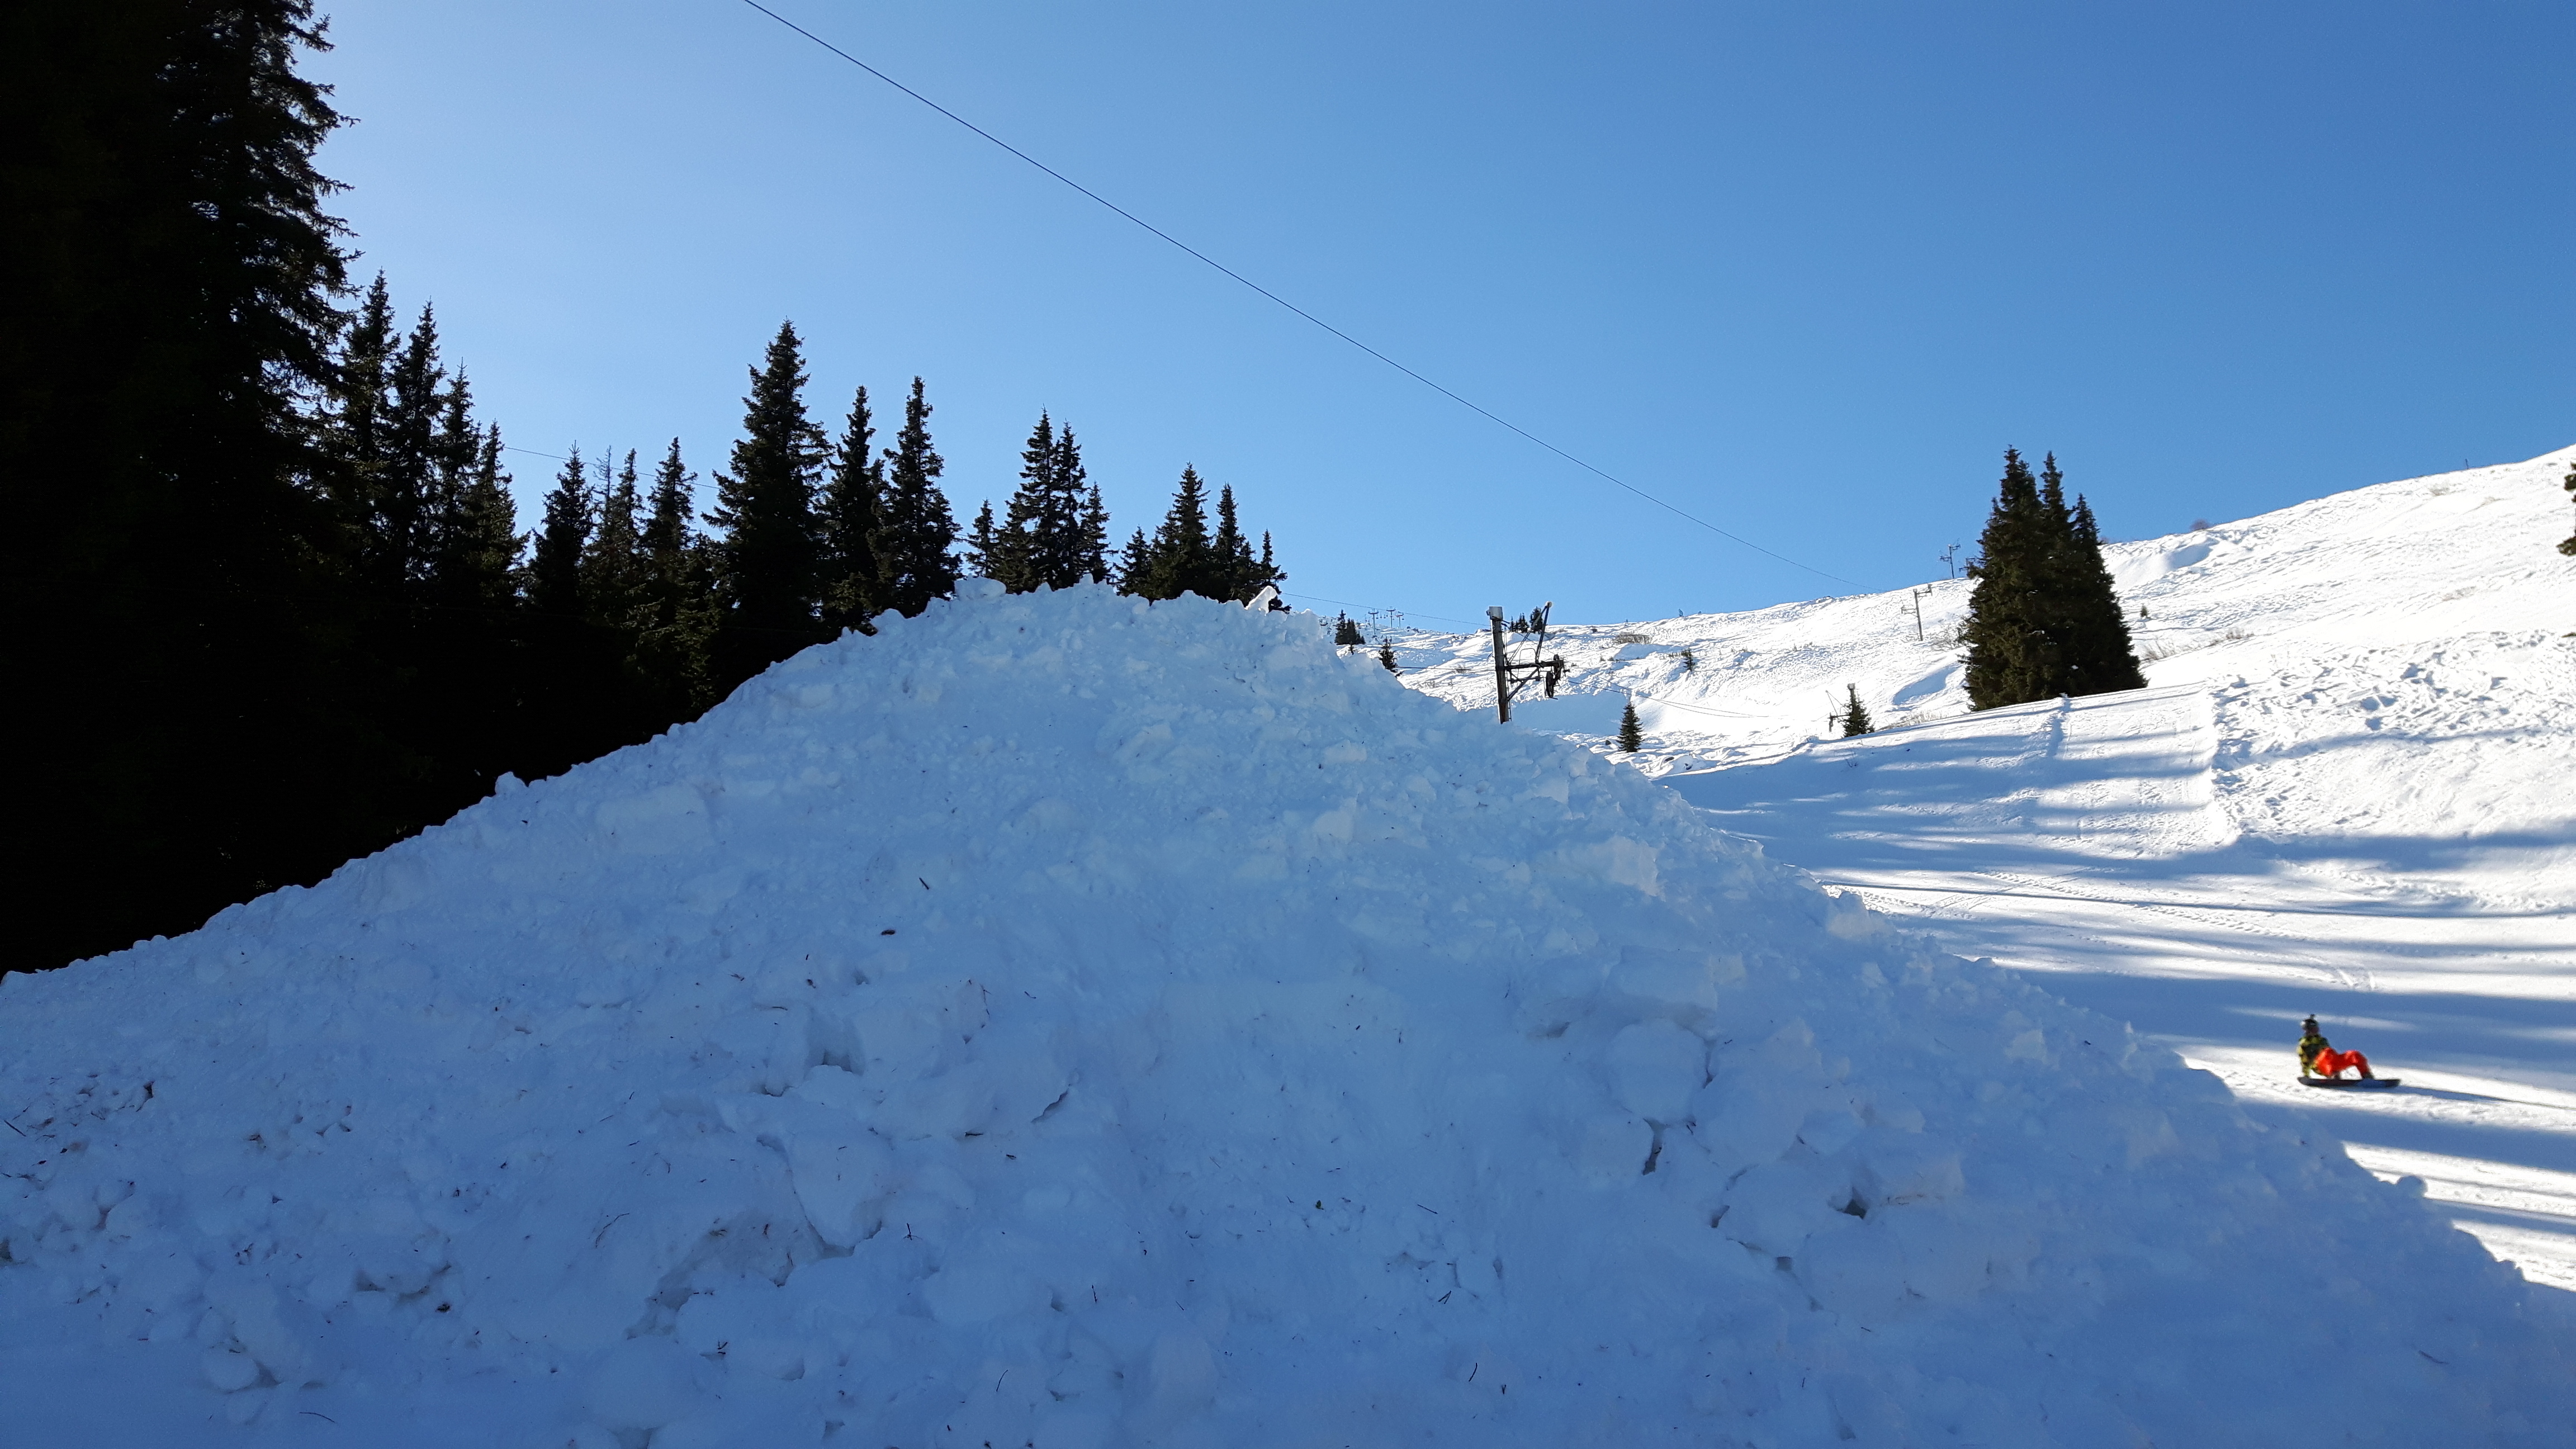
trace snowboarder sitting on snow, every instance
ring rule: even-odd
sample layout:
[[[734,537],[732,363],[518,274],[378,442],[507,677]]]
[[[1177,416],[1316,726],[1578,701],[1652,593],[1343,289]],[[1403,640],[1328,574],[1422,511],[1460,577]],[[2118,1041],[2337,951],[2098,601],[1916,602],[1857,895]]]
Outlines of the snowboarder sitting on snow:
[[[2329,1079],[2336,1078],[2346,1067],[2357,1067],[2363,1080],[2375,1079],[2365,1055],[2357,1051],[2337,1051],[2320,1031],[2316,1018],[2312,1014],[2303,1021],[2301,1038],[2298,1045],[2302,1074]]]

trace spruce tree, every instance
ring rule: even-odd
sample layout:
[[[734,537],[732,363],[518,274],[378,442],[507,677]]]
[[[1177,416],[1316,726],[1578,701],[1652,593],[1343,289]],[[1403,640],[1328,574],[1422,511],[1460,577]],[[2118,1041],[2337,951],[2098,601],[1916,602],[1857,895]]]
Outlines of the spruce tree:
[[[849,629],[870,633],[879,569],[872,539],[879,525],[884,484],[883,463],[875,454],[873,422],[867,389],[858,387],[842,433],[833,449],[821,513],[821,608],[823,623],[834,631]]]
[[[1043,412],[1024,449],[1020,484],[1009,501],[1005,518],[997,532],[992,575],[1015,592],[1066,587],[1105,570],[1106,516],[1096,489],[1091,488],[1072,429],[1057,429]]]
[[[1333,643],[1338,648],[1364,647],[1366,641],[1358,624],[1350,619],[1346,613],[1337,613]]]
[[[1152,566],[1144,588],[1133,591],[1155,600],[1175,598],[1186,592],[1206,597],[1221,596],[1207,527],[1204,485],[1193,467],[1185,466],[1170,508],[1152,540]]]
[[[920,377],[914,379],[906,404],[905,421],[894,448],[885,451],[886,485],[880,525],[872,540],[879,569],[877,603],[911,617],[919,615],[932,600],[953,594],[959,574],[952,551],[958,532],[945,495],[936,484],[945,464],[934,448],[926,422],[931,412]]]
[[[1617,739],[1619,750],[1634,754],[1642,749],[1642,729],[1632,696],[1625,701]]]
[[[2016,449],[2006,449],[2004,474],[1980,542],[1981,556],[1969,566],[1975,583],[1961,637],[1967,645],[1965,683],[1972,708],[1981,710],[2044,697],[2057,672],[2056,647],[2044,627],[2046,575],[2057,530],[2046,517],[2037,482]]]
[[[433,310],[425,304],[412,330],[394,356],[389,374],[381,463],[372,491],[366,556],[374,586],[387,600],[405,599],[414,584],[425,580],[431,555],[442,424],[449,419],[450,388],[439,354]]]
[[[470,463],[450,493],[440,531],[440,549],[434,573],[435,599],[443,609],[504,613],[517,602],[517,578],[526,541],[517,533],[515,507],[509,492],[510,477],[502,467],[501,433],[495,424],[473,440]]]
[[[1847,704],[1842,714],[1843,736],[1847,738],[1864,735],[1873,732],[1874,726],[1869,714],[1857,693],[1856,685],[1847,685]]]
[[[1108,559],[1109,516],[1097,485],[1088,488],[1081,515],[1081,524],[1076,547],[1075,582],[1087,580],[1104,584],[1111,582],[1111,570]],[[1067,451],[1072,453],[1069,434],[1065,443]],[[1079,454],[1073,452],[1074,463],[1079,467]]]
[[[595,520],[596,508],[588,482],[587,469],[577,444],[572,446],[554,487],[544,496],[542,520],[530,565],[528,593],[531,605],[542,614],[565,618],[579,618],[584,614],[581,565]]]
[[[1153,543],[1140,528],[1133,531],[1130,539],[1120,550],[1119,561],[1115,569],[1117,591],[1123,594],[1148,597],[1158,566]]]
[[[823,434],[807,417],[803,395],[806,379],[799,338],[791,323],[783,322],[751,377],[742,437],[733,445],[728,472],[717,477],[717,507],[707,518],[727,531],[719,550],[724,616],[718,642],[718,675],[726,690],[822,637],[817,622],[817,535],[814,502],[825,451]]]
[[[1223,485],[1219,492],[1216,529],[1212,538],[1207,582],[1213,591],[1209,597],[1239,602],[1248,599],[1261,585],[1255,580],[1260,568],[1241,529],[1231,486]]]
[[[968,532],[966,543],[961,555],[961,564],[966,575],[981,578],[996,578],[1001,562],[993,510],[989,499],[982,501],[979,511]]]
[[[2085,500],[2066,505],[2062,477],[2051,453],[2036,481],[2016,451],[2007,449],[2005,475],[1981,542],[1982,554],[1969,569],[1976,581],[1962,638],[1968,645],[1966,680],[1973,708],[1982,709],[2060,695],[2083,695],[2140,687],[2143,682],[2126,620],[2100,552],[2098,529]]]
[[[688,718],[714,701],[712,648],[719,617],[712,558],[691,524],[694,475],[687,469],[676,437],[657,466],[640,540],[645,572],[644,605],[634,648],[638,670],[653,683],[670,719]]]
[[[2067,669],[2061,690],[2069,695],[2081,696],[2146,686],[2124,610],[2102,557],[2098,527],[2088,502],[2079,494],[2070,514],[2067,545],[2060,583]]]
[[[1259,583],[1273,585],[1283,583],[1288,577],[1285,571],[1276,566],[1270,531],[1264,530],[1258,559]],[[1275,600],[1274,607],[1286,607]],[[1252,591],[1258,593],[1257,587]]]
[[[1378,662],[1390,673],[1400,675],[1401,671],[1391,643],[1382,640],[1377,655]]]
[[[622,468],[612,477],[606,455],[598,461],[599,487],[597,493],[596,525],[583,551],[581,570],[584,616],[595,624],[620,629],[635,626],[646,599],[648,565],[640,535],[642,500],[639,494],[635,452],[629,449]]]
[[[33,769],[15,813],[21,838],[44,843],[22,863],[5,965],[35,967],[192,928],[225,903],[335,868],[374,827],[395,762],[383,754],[372,662],[352,655],[345,541],[323,501],[327,467],[301,405],[328,385],[346,260],[314,154],[342,118],[295,64],[324,40],[306,0],[10,6],[0,12],[1,215],[0,474],[12,483],[4,578],[11,617],[28,622],[13,647],[13,676],[46,702],[15,720]]]

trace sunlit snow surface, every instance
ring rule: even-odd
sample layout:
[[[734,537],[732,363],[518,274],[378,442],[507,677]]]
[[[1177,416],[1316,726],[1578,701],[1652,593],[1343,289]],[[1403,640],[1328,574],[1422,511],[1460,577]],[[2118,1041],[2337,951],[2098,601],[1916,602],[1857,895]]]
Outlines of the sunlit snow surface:
[[[1313,620],[1083,591],[964,601],[797,657],[671,736],[487,802],[324,883],[232,909],[201,931],[0,988],[9,1133],[0,1139],[0,1423],[25,1444],[856,1445],[2202,1444],[2306,1441],[2325,1401],[2347,1443],[2564,1443],[2575,1381],[2555,1310],[2409,1191],[2381,1183],[2320,1132],[2252,1123],[2219,1080],[2009,972],[1964,963],[1813,887],[1637,772],[1405,690],[1371,662],[1335,657]]]
[[[2224,1077],[2260,1120],[2333,1132],[2381,1176],[2419,1176],[2446,1212],[2538,1282],[2576,1290],[2576,637],[2576,566],[2551,547],[2569,531],[2568,449],[2531,462],[2367,487],[2236,524],[2108,549],[2150,667],[2151,690],[1967,715],[1948,643],[1968,585],[1935,583],[1922,599],[1927,641],[1918,644],[1910,593],[1584,630],[1574,635],[1572,697],[1526,717],[1603,742],[1624,688],[1643,692],[1653,731],[1641,763],[1736,830],[1955,950],[2044,973],[2048,988],[2148,1031]],[[2407,1083],[2401,1094],[2328,1097],[2292,1083],[2288,1046],[2306,1012]],[[1412,682],[1470,705],[1481,639],[1415,640]],[[1852,683],[1887,731],[1856,742],[1817,742],[1829,703]]]

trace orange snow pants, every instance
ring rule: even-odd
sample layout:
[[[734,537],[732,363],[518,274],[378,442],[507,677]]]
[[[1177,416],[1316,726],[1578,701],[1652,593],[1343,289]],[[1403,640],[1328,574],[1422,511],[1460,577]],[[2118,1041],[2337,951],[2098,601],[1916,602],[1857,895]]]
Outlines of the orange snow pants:
[[[2358,1067],[2364,1079],[2371,1077],[2372,1073],[2366,1057],[2358,1051],[2342,1051],[2328,1047],[2318,1052],[2313,1063],[2313,1074],[2321,1078],[2335,1078],[2347,1067]]]

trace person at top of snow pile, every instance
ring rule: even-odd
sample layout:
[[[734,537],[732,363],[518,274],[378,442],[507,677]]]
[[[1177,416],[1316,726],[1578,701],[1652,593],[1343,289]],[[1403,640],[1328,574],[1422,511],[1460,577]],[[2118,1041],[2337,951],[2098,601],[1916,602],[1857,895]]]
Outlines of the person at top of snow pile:
[[[2339,1076],[2346,1067],[2357,1067],[2363,1080],[2375,1079],[2365,1054],[2355,1051],[2337,1051],[2321,1032],[2316,1018],[2311,1014],[2303,1021],[2301,1038],[2298,1045],[2302,1074],[2331,1079]]]

